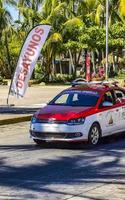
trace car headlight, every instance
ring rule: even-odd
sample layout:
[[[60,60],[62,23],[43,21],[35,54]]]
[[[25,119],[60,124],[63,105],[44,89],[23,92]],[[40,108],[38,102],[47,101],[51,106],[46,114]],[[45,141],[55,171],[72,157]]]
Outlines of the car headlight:
[[[67,124],[70,125],[79,125],[84,123],[85,122],[85,118],[83,117],[80,118],[70,119]]]
[[[41,120],[35,117],[32,117],[31,122],[32,123],[40,123],[41,121]]]

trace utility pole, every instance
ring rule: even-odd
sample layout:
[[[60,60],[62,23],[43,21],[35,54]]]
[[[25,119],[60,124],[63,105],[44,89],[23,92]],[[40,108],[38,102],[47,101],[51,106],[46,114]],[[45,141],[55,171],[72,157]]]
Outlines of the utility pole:
[[[108,44],[108,33],[109,23],[108,25],[109,17],[109,2],[110,1],[106,0],[106,62],[105,75],[105,79],[108,80],[108,51],[109,53]]]

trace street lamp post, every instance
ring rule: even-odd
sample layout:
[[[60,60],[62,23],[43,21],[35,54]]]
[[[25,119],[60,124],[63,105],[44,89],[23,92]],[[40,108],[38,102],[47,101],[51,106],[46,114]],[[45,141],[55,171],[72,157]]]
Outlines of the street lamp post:
[[[109,12],[109,2],[110,1],[106,0],[106,64],[105,75],[105,79],[108,80],[108,29],[109,25],[108,27]]]

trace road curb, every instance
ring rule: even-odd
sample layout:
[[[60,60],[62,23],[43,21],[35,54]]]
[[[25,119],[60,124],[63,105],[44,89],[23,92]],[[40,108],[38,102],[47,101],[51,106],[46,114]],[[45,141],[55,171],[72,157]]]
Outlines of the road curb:
[[[6,119],[0,120],[0,126],[3,125],[12,124],[21,122],[30,121],[32,116],[33,115],[27,115],[25,116],[15,117]]]

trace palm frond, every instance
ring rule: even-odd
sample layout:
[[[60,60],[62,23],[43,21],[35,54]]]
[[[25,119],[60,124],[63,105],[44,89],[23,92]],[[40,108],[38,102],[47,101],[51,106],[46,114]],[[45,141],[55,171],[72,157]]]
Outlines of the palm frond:
[[[64,26],[77,26],[75,25],[79,26],[82,26],[84,24],[82,20],[80,18],[76,17],[73,18],[68,20],[64,23]]]
[[[51,35],[49,39],[51,43],[53,43],[62,42],[62,38],[61,34],[56,32],[57,33],[54,33]]]
[[[124,17],[125,17],[125,0],[120,0],[119,7],[119,11],[121,16]]]
[[[97,8],[95,16],[95,20],[96,24],[100,25],[100,21],[103,11],[104,13],[104,8],[100,3]]]

